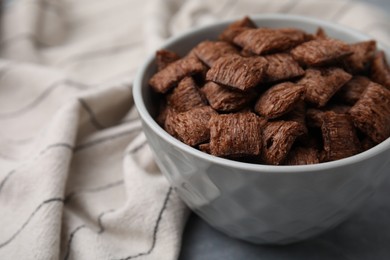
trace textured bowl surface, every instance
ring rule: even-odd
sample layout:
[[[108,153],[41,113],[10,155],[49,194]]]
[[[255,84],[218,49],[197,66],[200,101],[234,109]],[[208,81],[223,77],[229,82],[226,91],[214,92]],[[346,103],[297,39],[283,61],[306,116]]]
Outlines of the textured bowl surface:
[[[159,167],[185,203],[211,225],[231,236],[256,243],[267,244],[285,244],[305,239],[320,233],[338,224],[352,214],[375,190],[377,186],[389,173],[390,163],[390,139],[363,153],[341,160],[314,165],[294,166],[272,166],[243,163],[216,157],[203,153],[180,142],[164,131],[154,120],[152,116],[156,112],[155,101],[147,82],[156,70],[152,55],[139,71],[133,89],[134,99],[143,123],[143,129],[156,158]],[[271,14],[251,17],[259,26],[278,27],[295,27],[314,33],[319,26],[323,27],[330,36],[349,42],[354,42],[370,39],[369,36],[339,25],[315,19],[296,16]],[[197,29],[170,40],[162,47],[184,55],[199,42],[206,39],[216,39],[217,35],[232,21],[228,21]],[[379,45],[388,55],[390,51]]]

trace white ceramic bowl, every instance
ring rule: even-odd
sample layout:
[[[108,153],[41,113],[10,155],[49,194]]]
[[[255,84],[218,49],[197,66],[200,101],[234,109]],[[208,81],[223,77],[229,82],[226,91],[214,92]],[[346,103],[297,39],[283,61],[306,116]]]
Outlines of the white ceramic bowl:
[[[156,70],[154,56],[150,56],[139,71],[133,87],[133,95],[143,124],[143,128],[150,145],[155,154],[158,165],[178,194],[188,206],[212,226],[231,236],[256,243],[267,244],[284,244],[305,239],[320,233],[338,224],[349,216],[368,198],[372,195],[378,184],[389,174],[390,158],[390,139],[363,153],[341,160],[314,165],[294,166],[273,166],[244,163],[216,157],[197,150],[173,138],[158,125],[151,115],[155,113],[156,107],[148,81]],[[272,15],[251,16],[258,26],[277,27],[295,27],[314,33],[319,26],[323,27],[330,36],[349,42],[363,41],[371,38],[354,30],[332,23],[311,18],[287,15]],[[206,39],[216,39],[217,35],[232,21],[229,21],[193,30],[170,40],[161,48],[172,50],[182,55],[186,53],[199,42]],[[384,45],[379,45],[382,50]],[[384,50],[389,54],[389,50]]]

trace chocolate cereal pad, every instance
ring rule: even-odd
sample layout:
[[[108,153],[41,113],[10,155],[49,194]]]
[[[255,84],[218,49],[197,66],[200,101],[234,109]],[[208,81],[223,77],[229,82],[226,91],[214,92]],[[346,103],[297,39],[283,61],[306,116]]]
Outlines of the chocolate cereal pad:
[[[297,165],[314,164],[343,159],[371,148],[390,137],[390,70],[384,51],[378,50],[375,40],[349,43],[334,38],[321,28],[314,32],[306,32],[298,28],[272,28],[258,27],[248,16],[227,26],[216,38],[194,43],[194,47],[183,57],[170,50],[160,50],[156,52],[156,73],[149,79],[149,85],[156,93],[160,102],[156,120],[170,135],[188,145],[210,155],[248,163],[275,165]]]

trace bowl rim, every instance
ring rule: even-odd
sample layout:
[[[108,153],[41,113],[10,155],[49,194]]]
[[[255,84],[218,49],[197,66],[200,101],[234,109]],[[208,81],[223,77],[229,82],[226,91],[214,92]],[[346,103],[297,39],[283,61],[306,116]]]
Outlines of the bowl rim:
[[[142,84],[145,73],[147,69],[155,59],[155,53],[152,53],[146,60],[137,72],[132,89],[134,102],[142,121],[150,127],[152,131],[169,144],[183,151],[208,162],[247,171],[262,173],[282,174],[283,173],[297,174],[316,171],[323,171],[354,164],[373,157],[390,149],[390,138],[378,144],[372,148],[358,154],[345,158],[333,161],[307,165],[269,165],[248,163],[236,161],[211,155],[196,149],[178,140],[166,132],[152,117],[149,113],[142,98]],[[311,17],[297,15],[283,14],[261,14],[257,15],[247,15],[257,23],[263,21],[289,21],[309,23],[334,30],[341,33],[347,33],[355,38],[359,38],[363,40],[374,39],[371,36],[352,28],[329,21]],[[205,30],[210,30],[225,25],[225,26],[237,20],[237,17],[208,25],[195,28],[168,39],[160,48],[166,48],[172,44],[185,38],[195,33],[200,33]],[[390,54],[389,48],[382,43],[377,41],[379,48],[385,51],[386,55]]]

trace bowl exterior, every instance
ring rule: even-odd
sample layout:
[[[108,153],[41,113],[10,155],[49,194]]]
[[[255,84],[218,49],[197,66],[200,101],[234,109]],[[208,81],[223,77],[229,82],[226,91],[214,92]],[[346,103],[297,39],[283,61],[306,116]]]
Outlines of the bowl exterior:
[[[165,176],[185,203],[200,216],[212,226],[231,236],[256,243],[265,244],[285,244],[302,240],[320,233],[338,224],[345,219],[374,192],[377,185],[382,182],[388,173],[390,165],[390,150],[354,164],[337,167],[332,170],[328,169],[295,173],[282,173],[236,169],[194,156],[160,138],[148,125],[144,124],[145,133],[156,156],[157,163]]]
[[[233,237],[261,244],[285,244],[302,240],[320,233],[338,224],[349,216],[369,197],[388,174],[390,166],[390,139],[381,144],[381,151],[374,154],[367,151],[359,155],[352,163],[346,159],[313,167],[297,167],[295,172],[291,166],[272,166],[254,167],[248,164],[240,163],[236,168],[232,162],[224,163],[224,159],[205,155],[181,143],[163,131],[143,110],[140,98],[144,99],[149,114],[152,110],[153,102],[147,99],[151,92],[146,82],[155,69],[151,59],[142,70],[135,84],[135,103],[139,109],[144,131],[161,170],[184,202],[194,211],[212,226]],[[328,23],[286,16],[281,17],[264,16],[253,19],[262,26],[296,27],[314,32],[321,25],[331,36],[350,41],[364,40],[368,38]],[[226,24],[201,30],[170,42],[164,47],[177,51],[182,54],[186,53],[191,46],[204,39],[212,39]]]

